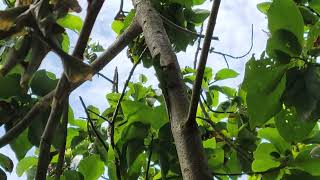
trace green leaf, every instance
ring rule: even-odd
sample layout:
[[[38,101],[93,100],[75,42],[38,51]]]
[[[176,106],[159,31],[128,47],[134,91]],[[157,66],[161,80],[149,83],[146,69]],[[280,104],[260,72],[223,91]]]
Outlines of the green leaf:
[[[255,172],[261,172],[280,166],[281,163],[274,158],[271,154],[272,153],[276,153],[278,152],[276,148],[271,144],[267,143],[262,143],[261,145],[260,143],[254,154],[254,160],[252,164],[252,170]]]
[[[222,69],[217,72],[214,79],[215,79],[215,81],[223,80],[231,78],[234,78],[238,76],[240,74],[235,71],[231,69],[225,68],[226,69]]]
[[[104,164],[100,159],[98,155],[91,155],[81,160],[78,166],[78,169],[80,173],[84,176],[84,180],[91,180],[98,179],[104,172]]]
[[[28,171],[32,166],[36,166],[37,165],[38,159],[35,157],[26,157],[22,159],[18,162],[16,169],[16,172],[19,177],[21,177],[22,176],[24,172]]]
[[[197,24],[201,24],[202,23],[209,17],[210,13],[211,12],[205,9],[190,9],[189,11],[189,9],[185,11],[185,17],[187,21]]]
[[[131,166],[129,166],[128,175],[129,179],[139,179],[138,177],[140,176],[142,171],[142,167],[144,167],[146,163],[145,164],[146,158],[147,158],[145,153],[140,153],[142,154],[138,154],[138,156],[135,160]]]
[[[74,170],[65,170],[63,173],[62,177],[61,175],[61,180],[76,180],[83,179],[83,178],[82,174]]]
[[[314,44],[318,38],[320,34],[320,21],[315,24],[316,25],[311,26],[309,33],[308,31],[307,44],[306,43],[307,50],[308,50],[312,49]]]
[[[110,180],[116,180],[118,179],[116,173],[116,169],[115,154],[111,145],[110,144],[108,151],[108,175]]]
[[[7,99],[11,97],[18,96],[22,95],[23,93],[22,87],[21,89],[19,82],[20,80],[20,75],[16,74],[11,74],[4,77],[0,77],[0,87],[1,85],[0,92],[0,99]]]
[[[315,121],[320,117],[320,94],[318,93],[320,90],[320,68],[315,66],[311,65],[304,69],[294,68],[290,69],[287,73],[287,78],[286,89],[284,93],[282,98],[286,106],[290,107],[294,107],[297,113],[297,118],[304,121],[304,120]]]
[[[304,6],[299,6],[299,9],[303,18],[305,25],[314,25],[319,19],[319,17],[315,14],[308,8]]]
[[[287,110],[282,110],[280,113],[275,116],[275,123],[278,130],[280,134],[286,141],[291,142],[299,142],[307,138],[310,133],[314,127],[315,127],[316,123],[315,121],[305,121],[298,118],[297,115],[296,111],[293,109],[285,109]]]
[[[285,84],[286,78],[284,74],[287,68],[287,65],[278,65],[274,64],[271,60],[267,59],[257,61],[253,58],[247,62],[246,67],[245,75],[243,84],[243,88],[247,91],[246,99],[248,108],[250,127],[261,126],[281,110],[282,106],[280,99],[285,88]]]
[[[320,163],[319,159],[311,157],[310,152],[312,148],[313,147],[310,147],[305,150],[299,153],[292,164],[290,166],[297,168],[309,173],[310,174],[314,176],[320,176]]]
[[[63,33],[62,36],[61,48],[62,48],[64,52],[68,53],[70,48],[70,41],[69,36],[65,33]]]
[[[0,166],[7,171],[11,173],[13,169],[13,165],[14,167],[12,160],[8,157],[5,155],[0,153]]]
[[[193,5],[200,5],[204,3],[206,1],[204,0],[193,0]]]
[[[258,10],[261,12],[265,14],[267,14],[268,11],[271,5],[271,2],[262,2],[264,3],[259,3],[257,6]]]
[[[309,6],[313,9],[318,13],[320,13],[320,2],[317,0],[309,0]]]
[[[53,90],[56,86],[58,82],[59,81],[52,76],[53,74],[44,70],[40,70],[36,72],[31,82],[30,86],[33,93],[39,96],[44,96]]]
[[[291,146],[291,145],[282,138],[277,130],[278,129],[272,128],[263,128],[258,131],[258,137],[262,138],[263,139],[267,140],[273,144],[277,149],[280,152],[284,154],[287,150],[290,150]]]
[[[142,122],[140,123],[151,125],[155,130],[159,130],[164,124],[168,122],[168,118],[164,106],[160,106],[153,108],[145,104],[140,102],[128,101],[123,101],[121,104],[122,109],[125,117],[128,121],[129,123],[134,122]]]
[[[279,30],[283,29],[288,31],[292,33],[297,39],[301,47],[302,47],[304,40],[303,33],[304,35],[304,23],[303,18],[298,8],[295,3],[291,0],[274,0],[271,5],[269,10],[268,11],[267,16],[268,14],[268,26],[270,31],[272,35]]]
[[[26,154],[32,147],[31,143],[29,142],[28,135],[28,129],[23,132],[16,138],[10,142],[10,146],[15,153],[16,156],[18,160],[20,160],[25,157]]]
[[[113,31],[119,35],[120,33],[121,35],[121,32],[124,27],[124,23],[122,21],[116,20],[114,21],[113,22],[111,26]]]
[[[72,14],[68,14],[62,18],[58,19],[57,22],[60,26],[64,27],[77,32],[79,33],[81,31],[83,24],[83,23],[82,19],[78,16]]]
[[[290,57],[296,57],[300,55],[302,51],[302,46],[299,42],[296,36],[291,32],[285,29],[280,29],[276,31],[275,31],[269,39],[267,43],[267,52],[270,56],[275,58],[281,62],[283,63],[287,63],[290,61]]]
[[[192,8],[191,7],[193,4],[193,0],[169,0],[170,3],[175,3],[179,4],[188,8]]]
[[[218,168],[219,167],[223,165],[224,159],[224,150],[220,147],[215,149],[209,148],[205,149],[205,150],[207,154],[208,160],[208,164],[209,168],[213,170]]]
[[[135,139],[139,139],[142,140],[147,137],[147,136],[149,132],[149,126],[144,124],[140,122],[131,122],[130,124],[124,128],[121,135],[121,139],[123,142],[127,142]]]

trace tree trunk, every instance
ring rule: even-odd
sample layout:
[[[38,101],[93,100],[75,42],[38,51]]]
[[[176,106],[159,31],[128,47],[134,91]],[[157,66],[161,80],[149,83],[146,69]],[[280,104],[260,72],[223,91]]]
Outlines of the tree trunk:
[[[158,13],[151,5],[150,0],[132,0],[136,10],[136,17],[139,23],[142,28],[146,43],[150,51],[153,58],[156,59],[160,58],[160,67],[157,71],[157,75],[162,83],[162,89],[166,99],[166,105],[169,113],[171,124],[171,128],[175,143],[181,168],[183,179],[188,180],[207,180],[212,179],[208,166],[207,159],[205,156],[199,131],[196,122],[188,123],[188,115],[189,101],[178,63],[176,56],[172,50],[170,41],[162,23],[162,20]]]

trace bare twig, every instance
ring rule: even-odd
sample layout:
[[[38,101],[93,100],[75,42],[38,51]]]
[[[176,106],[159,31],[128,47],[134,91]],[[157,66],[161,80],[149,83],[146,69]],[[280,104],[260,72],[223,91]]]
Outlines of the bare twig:
[[[105,149],[107,152],[108,150],[108,146],[103,139],[98,131],[97,131],[95,126],[90,117],[90,115],[88,109],[87,109],[85,104],[81,96],[79,98],[84,109],[86,113],[87,117],[88,120],[93,131],[95,135],[101,143]]]
[[[119,89],[118,91],[119,87],[119,76],[117,67],[116,66],[114,73],[113,81],[114,83],[112,88],[112,92],[119,93]]]
[[[114,84],[114,80],[113,82],[112,80],[101,73],[97,73],[97,75],[102,77],[106,80],[112,84]]]
[[[198,42],[196,51],[194,61],[194,69],[196,69],[197,65],[198,55],[201,49],[201,39],[203,38],[198,38]],[[203,30],[203,24],[201,24],[200,30],[200,34],[202,34]]]
[[[66,142],[67,137],[68,121],[69,103],[68,101],[67,101],[63,110],[62,120],[63,130],[63,139],[62,146],[59,151],[59,155],[57,164],[56,168],[55,177],[56,180],[60,180],[60,177],[63,171],[64,160],[65,156]]]
[[[232,114],[237,113],[235,112],[229,111],[231,112],[227,111],[220,111],[214,110],[210,107],[208,103],[202,94],[199,95],[201,95],[201,99],[205,102],[204,103],[211,112],[219,114]]]
[[[154,138],[152,134],[152,138],[149,146],[149,152],[148,161],[147,165],[146,172],[145,180],[147,180],[149,179],[148,175],[149,177],[149,172],[151,161],[152,153],[153,149],[152,151],[153,146],[153,142]]]
[[[121,103],[124,97],[126,89],[127,88],[131,78],[137,66],[140,62],[144,53],[146,52],[147,48],[147,46],[143,51],[139,57],[138,61],[135,63],[131,69],[127,79],[124,86],[120,97],[118,101],[114,112],[112,117],[110,131],[110,143],[112,147],[116,152],[117,150],[118,155],[120,155],[120,152],[116,147],[114,140],[114,134],[116,118],[118,114],[118,112],[120,108]],[[116,168],[118,179],[122,180],[121,179],[119,159],[116,156],[115,162],[116,160]]]
[[[199,34],[195,32],[191,31],[176,24],[171,21],[167,18],[160,14],[161,18],[162,18],[164,23],[173,28],[179,31],[190,34],[191,35],[201,38],[205,38],[205,35]],[[210,36],[210,39],[215,40],[219,40],[219,38],[218,37],[214,37]]]
[[[97,113],[89,109],[87,109],[88,111],[96,115],[104,120],[110,124],[111,124],[111,121],[101,115],[100,115]],[[93,120],[92,118],[91,120]]]
[[[215,50],[212,48],[210,49],[210,53],[213,53],[221,55],[224,57],[228,57],[234,59],[240,59],[246,57],[248,55],[249,55],[253,48],[253,35],[254,37],[253,30],[253,24],[251,27],[251,44],[249,50],[244,54],[239,56],[235,56],[228,54],[217,51],[213,51]]]
[[[191,101],[190,103],[188,115],[188,123],[195,121],[198,104],[200,98],[201,88],[203,78],[208,56],[209,51],[211,43],[211,38],[213,34],[219,9],[221,0],[215,0],[212,6],[212,8],[207,28],[203,46],[200,57],[198,68],[197,67],[196,79],[193,86]]]

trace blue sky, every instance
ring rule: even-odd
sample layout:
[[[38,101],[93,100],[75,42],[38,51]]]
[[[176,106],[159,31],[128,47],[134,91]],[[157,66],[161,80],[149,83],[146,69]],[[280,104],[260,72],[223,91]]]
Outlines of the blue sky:
[[[214,34],[219,37],[220,41],[213,41],[212,46],[219,51],[237,56],[246,53],[250,46],[251,32],[251,25],[254,24],[254,46],[252,52],[258,56],[265,48],[267,36],[262,30],[267,30],[267,22],[265,16],[256,9],[256,4],[264,0],[230,0],[222,1]],[[72,93],[70,97],[70,102],[76,117],[84,116],[84,112],[80,104],[78,96],[82,96],[87,105],[94,105],[102,111],[108,106],[105,96],[111,89],[111,84],[101,78],[94,77],[93,80],[85,83]],[[92,37],[93,41],[97,41],[105,47],[109,45],[116,39],[116,35],[111,29],[111,24],[115,15],[118,11],[120,0],[106,0],[104,5],[98,17],[92,33]],[[118,67],[121,87],[126,79],[130,68],[132,67],[132,63],[127,58],[125,51],[120,54],[109,64],[100,73],[112,78],[115,67]],[[240,77],[223,82],[223,84],[233,87],[237,87],[243,78],[245,63],[251,56],[241,59],[229,59],[230,68],[234,69],[240,73]],[[59,78],[62,72],[62,66],[56,55],[50,53],[41,66],[41,68],[55,73]],[[179,63],[181,67],[188,66],[192,66],[196,47],[188,47],[186,52],[177,53]],[[208,66],[212,67],[214,72],[226,67],[223,57],[211,53],[208,58]],[[133,77],[133,80],[138,80],[139,74],[143,73],[147,75],[149,80],[149,84],[157,86],[157,82],[152,69],[145,69],[139,66],[138,67]],[[7,146],[0,149],[0,153],[3,153],[15,159],[12,151]],[[79,15],[84,18],[87,0],[79,0],[84,11]],[[18,178],[14,172],[8,176],[8,180],[25,179],[25,177]],[[210,10],[211,6],[210,2],[209,1],[198,7]],[[73,48],[77,35],[70,32],[71,42]],[[131,0],[125,0],[125,9],[130,11],[131,5]],[[0,1],[0,9],[4,8]],[[4,134],[3,129],[0,134]]]

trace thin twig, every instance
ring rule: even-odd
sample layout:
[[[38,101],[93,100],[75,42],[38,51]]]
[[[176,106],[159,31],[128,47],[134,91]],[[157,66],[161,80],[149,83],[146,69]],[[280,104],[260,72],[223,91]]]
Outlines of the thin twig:
[[[235,56],[228,54],[217,51],[213,51],[215,50],[212,48],[210,49],[210,53],[213,53],[221,55],[225,57],[228,57],[234,59],[240,59],[246,57],[248,55],[249,55],[253,48],[253,35],[254,37],[253,30],[253,24],[251,27],[251,44],[249,50],[244,54],[239,56]]]
[[[114,83],[112,88],[112,92],[119,93],[119,78],[118,69],[116,66],[114,73],[113,81]]]
[[[63,139],[62,146],[59,151],[59,155],[57,164],[56,169],[55,179],[58,180],[60,180],[60,177],[63,171],[64,160],[65,156],[66,144],[67,134],[68,124],[68,120],[69,104],[68,99],[63,110],[62,120],[63,130]]]
[[[204,103],[211,112],[219,114],[233,114],[237,112],[225,111],[221,111],[213,110],[208,103],[202,94],[200,94],[202,99],[204,102]]]
[[[221,0],[215,0],[212,6],[212,8],[207,28],[203,46],[200,57],[198,68],[197,67],[196,79],[194,83],[192,91],[192,95],[188,113],[188,123],[195,121],[198,104],[200,97],[203,78],[206,65],[211,43],[211,38],[213,34],[213,32],[215,28],[216,21],[219,9]]]
[[[195,54],[194,63],[194,69],[196,69],[197,65],[198,55],[201,49],[201,39],[203,38],[198,38],[198,42],[197,47]],[[203,23],[202,23],[200,28],[200,32],[198,33],[202,34],[203,30]]]
[[[126,89],[128,86],[131,78],[137,66],[140,62],[142,60],[142,56],[143,56],[147,49],[147,46],[143,51],[139,57],[138,61],[135,63],[131,69],[127,79],[124,86],[120,97],[118,101],[114,112],[112,117],[110,131],[110,143],[112,147],[116,152],[117,150],[118,155],[120,155],[120,151],[117,148],[114,141],[114,134],[116,118],[118,114],[119,108],[120,110],[121,101],[123,100],[125,93]],[[116,156],[115,162],[116,160],[116,166],[117,176],[119,180],[121,180],[120,166],[119,163],[120,163],[118,158]]]
[[[149,146],[149,152],[148,161],[147,165],[146,172],[145,180],[147,180],[149,179],[148,175],[149,177],[149,172],[151,161],[152,153],[153,149],[152,151],[153,146],[153,142],[154,138],[152,134],[152,138]]]
[[[83,107],[85,111],[91,127],[95,135],[101,143],[102,144],[106,151],[108,151],[108,147],[106,143],[104,141],[99,132],[97,131],[95,126],[90,117],[90,115],[88,109],[87,109],[85,104],[81,96],[79,96],[79,98]]]
[[[111,124],[111,121],[107,119],[108,118],[101,116],[103,115],[100,115],[97,113],[89,109],[88,110],[88,111],[96,115],[104,120],[110,124]],[[93,119],[92,118],[92,120],[93,120]]]
[[[205,38],[205,35],[199,34],[195,32],[191,31],[190,30],[180,26],[174,23],[164,16],[160,14],[159,14],[161,18],[162,18],[164,23],[173,28],[179,31],[190,34],[191,35],[201,38]],[[219,38],[217,37],[211,37],[210,35],[210,39],[215,40],[219,40]]]
[[[101,73],[97,73],[98,76],[100,76],[112,84],[114,84],[114,80],[113,82],[112,80]]]

